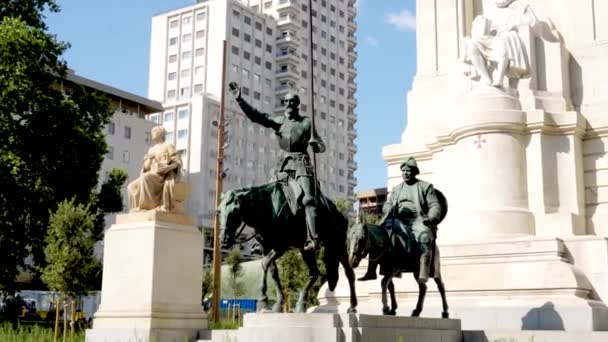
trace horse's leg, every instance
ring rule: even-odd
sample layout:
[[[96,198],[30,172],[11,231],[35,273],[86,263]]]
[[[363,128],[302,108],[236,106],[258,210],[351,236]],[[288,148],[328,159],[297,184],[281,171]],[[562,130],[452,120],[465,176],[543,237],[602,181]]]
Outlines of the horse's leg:
[[[446,298],[445,290],[443,281],[442,281],[441,277],[436,277],[434,279],[437,285],[437,287],[440,293],[442,301],[442,305],[443,309],[441,316],[443,318],[449,318],[448,306]]]
[[[281,256],[277,252],[269,262],[269,269],[272,278],[275,284],[276,292],[276,301],[272,309],[273,312],[282,312],[283,307],[284,303],[284,295],[281,284],[277,265],[276,264],[276,259]]]
[[[305,251],[301,249],[300,251],[303,259],[305,262],[308,269],[308,279],[304,287],[300,291],[298,300],[296,304],[296,312],[300,313],[304,313],[306,310],[306,302],[308,298],[309,292],[319,276],[319,272],[316,261],[315,252],[314,250]]]
[[[381,291],[382,307],[382,311],[383,315],[387,315],[390,313],[390,309],[387,302],[387,288],[389,283],[392,281],[391,277],[389,272],[389,275],[384,276],[381,281]]]
[[[396,315],[397,303],[395,293],[395,289],[394,284],[392,279],[391,279],[388,285],[388,289],[391,297],[391,309],[389,313],[389,315]]]
[[[357,300],[355,288],[355,277],[354,272],[349,262],[348,253],[345,251],[340,259],[340,263],[342,264],[343,268],[349,283],[350,293],[350,306],[346,313],[355,313],[357,312],[356,308],[358,303]]]
[[[261,296],[258,301],[259,303],[259,310],[263,310],[267,309],[268,302],[267,289],[267,277],[268,271],[271,265],[271,261],[274,257],[276,253],[276,250],[272,250],[266,255],[265,255],[262,261],[262,276],[261,280],[260,289]]]
[[[419,293],[416,307],[412,314],[413,317],[417,317],[421,314],[423,307],[424,299],[426,294],[427,288],[427,284],[423,283],[417,281],[419,276],[418,272],[414,272],[414,277],[419,287]]]

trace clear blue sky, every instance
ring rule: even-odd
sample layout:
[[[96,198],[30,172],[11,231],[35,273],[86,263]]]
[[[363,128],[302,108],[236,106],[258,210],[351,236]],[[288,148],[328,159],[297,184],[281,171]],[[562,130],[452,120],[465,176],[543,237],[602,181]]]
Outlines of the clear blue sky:
[[[356,141],[358,152],[356,156],[358,185],[356,190],[386,186],[386,165],[381,156],[382,146],[399,142],[406,123],[406,95],[410,88],[415,71],[415,37],[414,24],[415,0],[359,0],[357,21],[358,57],[356,64],[358,71],[356,97],[358,101],[356,112],[358,119],[356,127],[358,134]],[[72,44],[65,57],[70,67],[80,75],[143,96],[147,95],[151,17],[155,14],[194,3],[194,0],[57,0],[62,10],[57,14],[51,14],[46,18],[51,32],[57,35],[59,39]]]

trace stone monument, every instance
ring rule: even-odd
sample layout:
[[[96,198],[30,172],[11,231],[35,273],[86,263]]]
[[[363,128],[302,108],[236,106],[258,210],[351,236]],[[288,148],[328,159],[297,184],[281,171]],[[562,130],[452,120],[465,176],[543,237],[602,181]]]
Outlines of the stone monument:
[[[442,273],[450,303],[451,317],[460,318],[464,329],[597,331],[608,330],[608,213],[608,181],[606,147],[608,136],[606,72],[600,67],[608,56],[604,42],[608,37],[608,6],[597,1],[513,0],[464,0],[445,2],[417,0],[417,73],[408,96],[408,123],[400,143],[383,147],[383,155],[388,164],[388,189],[400,182],[399,165],[409,157],[416,157],[421,170],[427,171],[421,176],[443,190],[451,205],[437,241],[442,253]],[[359,313],[378,313],[379,284],[373,282],[358,283]],[[410,278],[394,281],[401,308],[413,307],[417,286]],[[321,307],[341,307],[346,292],[339,287],[335,292],[320,295]],[[434,296],[436,312],[427,314],[437,317],[440,311],[438,292],[433,291],[425,310],[429,311]]]
[[[153,145],[144,157],[141,175],[128,186],[129,204],[129,214],[118,215],[117,222],[106,231],[104,239],[104,257],[101,302],[98,311],[94,314],[93,328],[86,332],[86,341],[180,341],[196,339],[207,326],[207,317],[203,311],[201,296],[203,260],[203,237],[190,218],[181,214],[181,204],[185,199],[188,185],[179,179],[181,161],[173,145],[165,141],[166,130],[160,125],[152,130]]]

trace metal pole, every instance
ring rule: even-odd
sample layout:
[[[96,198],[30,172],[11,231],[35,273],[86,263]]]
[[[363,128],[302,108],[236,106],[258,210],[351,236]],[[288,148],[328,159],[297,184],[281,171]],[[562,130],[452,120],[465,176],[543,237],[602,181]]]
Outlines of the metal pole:
[[[217,151],[216,180],[216,209],[220,204],[223,181],[222,172],[223,174],[224,142],[224,121],[225,99],[226,57],[226,49],[227,43],[224,39],[223,44],[222,82],[221,87],[222,90],[218,122]],[[219,214],[216,210],[214,218],[213,273],[212,308],[212,320],[216,322],[220,320],[219,309],[221,282],[221,259],[222,255],[221,251],[220,238]]]
[[[314,83],[314,63],[313,40],[313,29],[312,0],[308,0],[309,26],[309,80],[310,78],[309,87],[310,97],[311,119],[311,134],[310,141],[315,140],[315,116]],[[314,195],[316,198],[318,190],[317,188],[316,165],[316,154],[313,149],[312,161],[313,171],[313,183]]]

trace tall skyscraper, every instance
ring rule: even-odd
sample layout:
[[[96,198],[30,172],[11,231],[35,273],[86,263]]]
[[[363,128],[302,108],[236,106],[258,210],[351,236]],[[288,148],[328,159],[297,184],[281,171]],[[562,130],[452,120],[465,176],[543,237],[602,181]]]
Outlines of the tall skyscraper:
[[[156,15],[152,20],[149,85],[149,97],[163,103],[165,109],[163,113],[151,115],[150,119],[165,126],[184,160],[192,190],[189,197],[188,212],[203,226],[211,227],[215,208],[215,187],[217,140],[216,122],[222,93],[222,41],[227,40],[226,82],[237,81],[242,87],[242,96],[254,106],[264,112],[282,115],[283,108],[280,100],[289,89],[295,89],[302,99],[301,111],[306,115],[310,115],[309,77],[315,77],[315,106],[317,130],[329,147],[325,153],[317,155],[317,173],[323,192],[332,199],[356,200],[353,189],[356,184],[353,174],[356,169],[355,155],[355,91],[356,29],[354,0],[313,1],[313,24],[314,73],[309,70],[309,13],[308,2],[288,0],[261,1],[209,0]],[[249,122],[228,94],[226,108],[228,140],[226,148],[224,190],[267,182],[281,154],[271,130]]]

